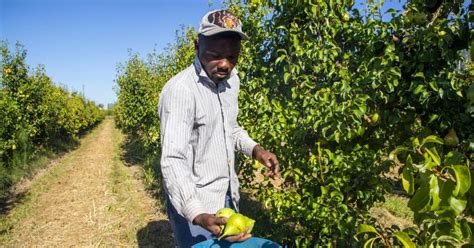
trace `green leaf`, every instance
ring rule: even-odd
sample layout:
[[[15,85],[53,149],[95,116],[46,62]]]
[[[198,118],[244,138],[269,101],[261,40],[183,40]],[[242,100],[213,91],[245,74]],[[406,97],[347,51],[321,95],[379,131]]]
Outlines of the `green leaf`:
[[[280,56],[276,59],[275,64],[277,64],[284,60],[287,56],[283,54],[283,55]]]
[[[451,197],[449,200],[449,201],[451,208],[454,212],[456,216],[460,214],[465,208],[467,203],[467,201],[465,200],[458,199],[454,197]]]
[[[343,201],[344,197],[342,193],[338,191],[332,191],[330,194],[331,198],[341,202]]]
[[[424,171],[430,170],[434,167],[438,165],[434,162],[432,160],[429,155],[427,155],[429,159],[425,160],[425,162],[422,166],[421,164],[421,168],[418,169],[422,172],[426,172]]]
[[[430,184],[431,205],[430,211],[431,210],[437,210],[441,201],[440,195],[439,197],[440,191],[438,181],[439,180],[437,176],[435,175],[431,175]]]
[[[432,158],[436,165],[440,165],[441,164],[441,160],[435,147],[431,147],[431,148],[426,149],[426,151],[430,156]]]
[[[435,91],[438,92],[439,89],[437,83],[433,81],[429,82],[430,87]]]
[[[413,161],[411,155],[408,155],[406,161],[406,166],[410,166],[409,167],[413,166]]]
[[[444,161],[444,165],[456,165],[463,164],[463,161],[464,159],[462,154],[456,151],[451,151],[445,156]]]
[[[429,204],[430,200],[430,192],[429,188],[425,186],[421,186],[417,191],[416,189],[415,195],[410,199],[408,203],[408,207],[414,211],[415,213],[420,211],[424,209]]]
[[[424,92],[425,86],[423,85],[419,85],[414,89],[413,93],[416,95],[420,94],[423,90]]]
[[[414,191],[414,178],[412,169],[410,167],[406,166],[403,170],[401,177],[402,179],[402,184],[404,189],[407,193],[409,195],[413,195]]]
[[[409,150],[408,148],[403,146],[400,146],[398,147],[389,154],[389,158],[392,160],[395,160],[397,155],[398,154],[404,151],[408,151]]]
[[[327,194],[328,190],[326,187],[322,186],[320,187],[321,193],[321,195],[323,195]]]
[[[359,109],[355,109],[352,111],[357,118],[361,118],[364,114],[364,113],[366,113]]]
[[[437,232],[436,235],[436,246],[434,247],[453,248],[458,248],[452,243],[455,243],[459,242],[460,237],[454,233],[451,233],[447,235],[439,235]]]
[[[439,116],[436,114],[432,114],[430,117],[429,121],[427,122],[430,123],[431,123],[437,119],[438,119]]]
[[[431,135],[423,139],[421,146],[422,144],[422,146],[428,143],[437,143],[443,145],[441,144],[445,144],[444,143],[443,139],[435,135]]]
[[[373,247],[373,245],[375,241],[376,240],[380,238],[381,237],[375,237],[371,238],[365,242],[363,247],[365,248],[369,248]]]
[[[452,196],[453,192],[455,186],[453,181],[452,180],[448,180],[446,181],[440,180],[439,183],[440,193],[439,195],[442,200],[444,200],[448,201],[451,196]]]
[[[454,170],[456,179],[456,186],[454,190],[454,196],[462,197],[470,188],[471,186],[471,177],[470,172],[468,167],[464,165],[455,165],[451,167]]]
[[[288,83],[289,77],[292,75],[290,73],[286,72],[285,74],[284,72],[283,78],[285,83]]]
[[[358,227],[356,235],[358,235],[364,233],[374,233],[378,235],[379,235],[378,231],[371,225],[364,224],[360,224]]]
[[[404,246],[404,247],[409,248],[414,248],[416,247],[415,243],[413,243],[409,236],[405,232],[401,231],[400,231],[393,233],[393,236],[397,238]]]
[[[423,72],[418,72],[413,76],[416,77],[423,78],[424,80],[425,76]]]
[[[472,237],[472,231],[469,225],[469,224],[466,219],[462,219],[460,222],[460,226],[461,232],[463,236],[463,239],[468,240],[470,240]]]

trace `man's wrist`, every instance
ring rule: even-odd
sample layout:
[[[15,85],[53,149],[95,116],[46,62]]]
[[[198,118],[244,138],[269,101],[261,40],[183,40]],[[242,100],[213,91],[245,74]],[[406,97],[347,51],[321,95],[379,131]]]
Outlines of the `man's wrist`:
[[[252,152],[252,156],[254,159],[258,159],[257,156],[262,150],[264,150],[261,146],[257,144],[258,145],[255,145]]]
[[[201,225],[202,221],[206,216],[208,214],[203,213],[202,214],[198,214],[193,220],[192,224],[195,225]]]

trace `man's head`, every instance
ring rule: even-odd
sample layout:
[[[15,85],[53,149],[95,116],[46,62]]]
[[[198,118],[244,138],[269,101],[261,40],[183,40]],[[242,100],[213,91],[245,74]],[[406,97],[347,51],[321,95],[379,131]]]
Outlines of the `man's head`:
[[[213,82],[218,83],[226,80],[230,77],[230,73],[237,63],[240,51],[240,44],[242,39],[246,39],[248,37],[242,32],[240,22],[234,14],[226,10],[218,10],[216,11],[212,11],[206,14],[201,21],[198,32],[198,39],[195,44],[195,50],[203,68],[209,77]]]
[[[234,34],[218,34],[220,35],[208,36],[199,35],[195,45],[196,52],[203,68],[209,77],[213,82],[218,83],[226,80],[230,77],[230,73],[237,63],[240,51],[240,38]]]

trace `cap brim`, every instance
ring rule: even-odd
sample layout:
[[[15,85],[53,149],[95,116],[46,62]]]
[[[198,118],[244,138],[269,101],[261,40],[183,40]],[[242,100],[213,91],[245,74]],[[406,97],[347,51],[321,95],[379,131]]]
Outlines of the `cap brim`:
[[[234,29],[218,28],[214,28],[209,30],[199,33],[205,36],[213,36],[217,34],[229,32],[237,33],[241,38],[243,40],[247,40],[248,38],[248,36],[244,33]]]

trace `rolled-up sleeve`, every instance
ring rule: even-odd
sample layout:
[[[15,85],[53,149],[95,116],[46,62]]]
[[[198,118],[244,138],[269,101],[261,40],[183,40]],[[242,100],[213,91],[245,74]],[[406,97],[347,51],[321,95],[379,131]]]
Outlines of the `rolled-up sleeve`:
[[[164,182],[171,202],[179,214],[183,216],[191,223],[198,214],[205,213],[205,209],[199,199],[197,199],[196,186],[191,179],[193,155],[190,139],[193,126],[194,118],[195,104],[193,96],[186,88],[174,85],[161,93],[158,110],[160,120],[162,153],[161,158],[161,170]]]
[[[235,149],[250,157],[252,157],[252,153],[254,148],[257,144],[248,134],[248,132],[238,125],[236,117],[235,119],[231,120],[232,130],[234,145]],[[237,116],[238,110],[238,105],[237,101],[235,101],[233,110],[231,111],[235,111],[234,116]]]
[[[252,153],[254,148],[257,144],[258,143],[251,139],[246,131],[238,125],[235,125],[233,129],[233,135],[235,143],[234,145],[235,145],[236,150],[240,151],[244,154],[250,157],[252,157]]]

